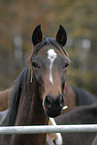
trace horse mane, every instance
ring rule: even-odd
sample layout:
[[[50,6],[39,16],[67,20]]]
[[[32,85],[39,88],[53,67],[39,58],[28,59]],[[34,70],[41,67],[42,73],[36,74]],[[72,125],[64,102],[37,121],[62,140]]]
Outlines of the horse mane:
[[[26,86],[27,82],[27,78],[29,69],[29,66],[27,66],[27,67],[23,69],[23,70],[19,76],[16,80],[16,82],[13,90],[11,96],[10,104],[9,109],[7,116],[2,124],[4,125],[13,126],[15,122],[16,117],[18,109],[18,107],[19,103],[22,90],[23,87],[26,87],[27,90],[27,84]]]

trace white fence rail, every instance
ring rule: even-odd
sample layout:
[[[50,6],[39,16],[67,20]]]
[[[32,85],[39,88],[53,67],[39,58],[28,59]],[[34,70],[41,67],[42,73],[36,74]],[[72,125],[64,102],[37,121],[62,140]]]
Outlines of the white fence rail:
[[[85,125],[50,125],[34,126],[14,126],[0,127],[0,134],[34,134],[38,133],[36,134],[41,133],[64,133],[62,132],[66,133],[69,133],[76,132],[74,133],[79,132],[97,132],[97,124],[91,124],[93,125],[89,124],[87,125],[83,124]]]

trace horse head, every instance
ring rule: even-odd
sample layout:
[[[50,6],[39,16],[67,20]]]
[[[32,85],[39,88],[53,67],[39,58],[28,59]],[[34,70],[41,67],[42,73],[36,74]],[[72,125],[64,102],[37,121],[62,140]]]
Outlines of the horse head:
[[[65,100],[63,94],[63,90],[65,85],[66,77],[66,70],[69,63],[70,62],[65,49],[64,48],[65,43],[66,45],[67,37],[66,32],[63,26],[60,25],[59,29],[56,35],[56,39],[52,38],[48,38],[43,37],[43,34],[41,29],[41,25],[38,25],[33,32],[32,37],[32,41],[34,49],[34,51],[30,59],[30,60],[31,80],[33,84],[33,87],[35,96],[38,96],[41,101],[42,101],[43,107],[46,113],[49,117],[55,117],[61,114],[62,108],[63,108],[65,104]],[[33,78],[33,82],[32,80]]]

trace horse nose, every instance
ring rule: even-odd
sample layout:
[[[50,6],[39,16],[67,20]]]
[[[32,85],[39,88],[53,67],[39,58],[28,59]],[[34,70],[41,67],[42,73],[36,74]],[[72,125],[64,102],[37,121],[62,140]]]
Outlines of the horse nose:
[[[63,95],[59,94],[56,98],[55,100],[52,96],[48,95],[45,97],[45,99],[44,104],[47,109],[54,109],[63,108],[65,104],[64,98]]]

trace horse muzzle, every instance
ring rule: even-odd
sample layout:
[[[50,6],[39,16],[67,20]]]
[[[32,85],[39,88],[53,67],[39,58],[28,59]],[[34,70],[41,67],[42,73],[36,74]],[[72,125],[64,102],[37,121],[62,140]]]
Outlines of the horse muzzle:
[[[51,95],[50,97],[49,93],[45,98],[44,102],[45,110],[45,111],[48,116],[53,118],[59,116],[61,113],[63,106],[64,108],[65,102],[63,95],[59,94],[56,98],[55,100]]]

